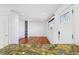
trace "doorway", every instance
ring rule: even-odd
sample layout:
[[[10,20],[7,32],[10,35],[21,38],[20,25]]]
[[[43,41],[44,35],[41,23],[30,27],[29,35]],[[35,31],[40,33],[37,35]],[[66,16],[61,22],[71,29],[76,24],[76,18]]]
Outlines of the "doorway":
[[[25,21],[25,37],[28,37],[28,21]]]
[[[64,43],[72,44],[73,42],[72,33],[73,35],[72,24],[72,10],[68,10],[60,16],[60,40],[63,44]]]

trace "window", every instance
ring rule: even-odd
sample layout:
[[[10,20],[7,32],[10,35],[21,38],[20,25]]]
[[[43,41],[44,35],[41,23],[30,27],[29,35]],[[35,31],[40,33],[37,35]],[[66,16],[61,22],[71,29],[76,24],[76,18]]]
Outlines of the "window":
[[[72,13],[68,12],[60,16],[60,24],[68,24],[70,21],[70,14]]]

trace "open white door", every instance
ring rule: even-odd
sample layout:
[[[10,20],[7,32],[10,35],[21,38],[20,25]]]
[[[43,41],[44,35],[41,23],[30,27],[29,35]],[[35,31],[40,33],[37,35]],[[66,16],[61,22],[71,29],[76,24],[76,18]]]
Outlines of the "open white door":
[[[0,16],[0,48],[1,48],[7,45],[8,43],[8,17],[6,16]]]

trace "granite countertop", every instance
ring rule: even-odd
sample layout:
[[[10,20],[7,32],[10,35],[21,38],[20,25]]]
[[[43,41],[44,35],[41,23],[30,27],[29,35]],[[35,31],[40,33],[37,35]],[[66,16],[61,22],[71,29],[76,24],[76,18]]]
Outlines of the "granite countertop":
[[[4,47],[5,48],[0,49],[0,54],[3,55],[79,55],[79,46],[78,46],[71,44],[57,44],[59,45],[55,44],[41,44],[43,45],[39,44],[38,45],[34,44],[19,44],[21,45],[17,44],[10,44]]]

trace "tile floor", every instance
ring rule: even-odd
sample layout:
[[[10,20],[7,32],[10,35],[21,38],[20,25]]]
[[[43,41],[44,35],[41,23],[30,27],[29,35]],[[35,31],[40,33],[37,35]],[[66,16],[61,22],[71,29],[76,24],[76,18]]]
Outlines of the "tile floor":
[[[17,44],[10,44],[5,47],[1,49],[0,50],[0,54],[3,55],[79,55],[79,46],[77,46],[73,44],[37,44],[39,45],[33,44],[19,44],[21,45]]]

